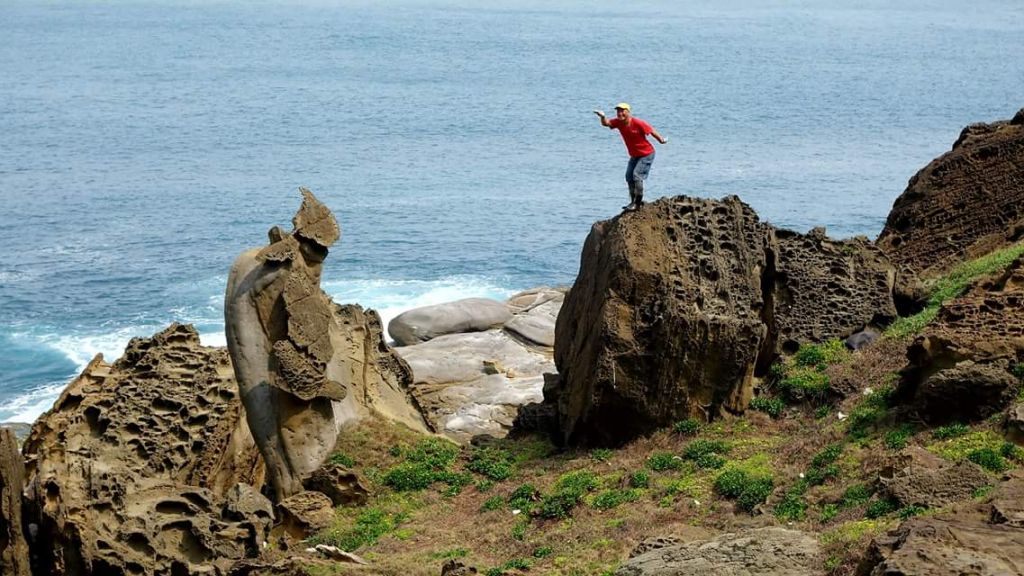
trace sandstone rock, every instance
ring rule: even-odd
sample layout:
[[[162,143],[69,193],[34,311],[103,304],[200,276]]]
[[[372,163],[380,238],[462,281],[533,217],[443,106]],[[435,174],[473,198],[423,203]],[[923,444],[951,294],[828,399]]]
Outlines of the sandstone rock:
[[[927,277],[939,275],[957,263],[979,256],[1024,238],[1024,172],[1020,168],[1024,163],[1024,124],[1006,121],[968,126],[964,129],[951,151],[934,160],[914,176],[901,196],[896,200],[877,243],[895,262]]]
[[[1024,527],[1010,518],[1019,519],[1020,502],[1024,501],[1024,478],[1018,470],[1008,481],[1000,484],[992,497],[981,503],[970,502],[938,515],[911,518],[887,535],[874,539],[857,572],[863,576],[901,575],[906,576],[960,576],[964,574],[1024,574]]]
[[[38,563],[36,574],[96,575],[105,574],[224,574],[232,562],[258,552],[270,519],[258,506],[225,506],[237,484],[262,485],[263,467],[244,418],[226,350],[202,347],[193,327],[174,324],[152,338],[133,338],[120,361],[108,366],[99,355],[64,391],[51,410],[38,419],[24,449],[27,462],[27,521],[38,525],[38,535],[32,548]]]
[[[549,348],[554,346],[555,327],[556,321],[564,300],[564,292],[554,292],[548,294],[548,298],[519,311],[504,325],[505,329],[533,344]],[[512,301],[521,302],[526,298],[522,297],[517,299],[513,297],[510,301],[509,307],[513,307]]]
[[[442,564],[441,576],[466,576],[479,573],[475,567],[466,565],[454,559],[449,559]]]
[[[556,370],[550,356],[524,346],[501,330],[491,330],[484,332],[444,335],[418,345],[394,349],[410,364],[415,382],[412,387],[414,397],[432,428],[463,444],[475,435],[484,434],[502,437],[508,434],[520,406],[542,400],[543,374]],[[485,368],[486,359],[500,359],[500,370]]]
[[[566,297],[556,325],[555,359],[564,384],[557,400],[562,443],[616,444],[687,417],[705,419],[743,411],[752,397],[753,376],[765,372],[780,351],[802,342],[842,338],[895,314],[891,293],[894,271],[882,254],[863,239],[835,242],[818,230],[806,235],[776,230],[760,222],[752,209],[733,196],[718,201],[680,197],[660,199],[633,213],[595,224],[584,245],[579,276]]]
[[[441,335],[481,331],[501,326],[511,318],[511,312],[504,303],[484,298],[470,298],[451,302],[418,308],[403,312],[388,323],[388,332],[399,346],[408,346],[428,341]]]
[[[1007,439],[1019,445],[1024,445],[1024,403],[1017,403],[1008,410],[1005,425],[1005,431]]]
[[[12,576],[29,576],[30,572],[28,544],[24,536],[22,517],[22,492],[25,481],[24,463],[19,448],[19,444],[12,429],[0,427],[0,574]]]
[[[640,542],[629,554],[629,558],[633,558],[651,551],[674,546],[680,545],[684,543],[682,539],[678,537],[669,535],[671,536],[659,536],[647,538]]]
[[[312,491],[306,491],[293,495],[277,504],[280,519],[280,523],[274,527],[275,535],[280,533],[296,541],[303,540],[319,530],[330,526],[334,516],[333,504],[330,499],[324,494]]]
[[[389,352],[380,336],[377,313],[364,313],[360,307],[336,307],[319,286],[322,264],[330,247],[341,235],[332,213],[307,190],[301,188],[303,203],[293,219],[294,230],[289,234],[276,227],[270,230],[270,245],[241,254],[231,268],[225,299],[225,322],[227,341],[249,426],[267,466],[267,473],[278,501],[303,490],[301,480],[319,467],[333,448],[341,427],[360,419],[370,404],[390,418],[403,420],[422,430],[427,428],[402,387],[409,380],[408,367]]]
[[[904,452],[917,453],[890,467],[889,471],[883,473],[879,478],[884,494],[898,502],[901,507],[918,506],[934,509],[970,499],[975,490],[988,484],[990,480],[983,470],[975,464],[965,461],[950,463],[919,448],[911,448]]]
[[[1024,258],[1018,258],[1003,272],[979,281],[962,296],[944,304],[933,321],[907,350],[908,364],[903,370],[897,393],[899,399],[914,406],[922,418],[934,424],[955,420],[966,421],[983,419],[1007,406],[1020,388],[1020,380],[1009,371],[1024,359]]]
[[[360,505],[365,504],[369,494],[356,473],[340,465],[334,464],[329,464],[317,470],[303,481],[304,487],[308,490],[322,493],[329,497],[334,506],[351,505]]]
[[[326,558],[342,563],[368,566],[369,562],[356,554],[342,550],[335,546],[319,544],[306,551],[317,553]]]
[[[710,540],[690,542],[654,549],[629,559],[615,572],[616,576],[674,576],[684,574],[702,575],[757,576],[788,576],[796,574],[815,574],[821,571],[821,554],[817,539],[811,534],[775,527],[750,530],[746,532],[724,534]]]
[[[528,311],[553,300],[562,300],[567,291],[567,288],[538,287],[520,292],[508,298],[506,303],[513,314],[517,314]]]

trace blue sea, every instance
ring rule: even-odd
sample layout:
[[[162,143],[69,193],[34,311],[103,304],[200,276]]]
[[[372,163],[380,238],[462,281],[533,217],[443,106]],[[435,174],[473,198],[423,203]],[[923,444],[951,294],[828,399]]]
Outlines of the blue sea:
[[[671,141],[659,148],[648,186],[648,198],[682,194],[714,198],[736,193],[773,224],[802,231],[823,224],[833,236],[877,235],[891,206],[915,171],[948,149],[965,124],[1009,118],[1024,104],[1024,4],[1018,0],[859,0],[527,1],[409,0],[395,2],[43,1],[1,0],[0,5],[0,219],[4,255],[0,262],[0,421],[30,421],[49,407],[63,386],[98,352],[114,361],[132,336],[148,336],[173,321],[194,323],[208,344],[223,344],[222,296],[228,268],[239,252],[264,243],[271,225],[289,226],[305,186],[336,212],[343,234],[327,261],[323,286],[336,300],[376,308],[387,319],[410,307],[474,296],[502,298],[530,286],[571,284],[577,271],[581,246],[592,222],[614,216],[627,199],[623,178],[626,156],[618,134],[600,127],[591,111],[625,101]]]

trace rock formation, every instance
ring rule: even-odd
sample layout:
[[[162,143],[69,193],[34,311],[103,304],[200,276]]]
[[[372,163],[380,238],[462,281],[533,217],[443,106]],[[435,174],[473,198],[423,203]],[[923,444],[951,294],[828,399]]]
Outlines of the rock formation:
[[[512,318],[511,312],[505,303],[486,298],[469,298],[456,301],[417,308],[401,313],[388,323],[388,332],[399,346],[414,345],[447,334],[482,331],[501,326]]]
[[[69,384],[52,409],[37,421],[25,446],[27,489],[26,522],[38,527],[32,545],[35,575],[137,575],[210,573],[223,575],[235,560],[257,553],[268,533],[272,517],[269,502],[252,487],[262,485],[263,467],[244,418],[226,350],[202,347],[194,328],[175,324],[151,338],[133,338],[123,357],[111,366],[98,356]],[[252,503],[243,507],[230,504],[245,498]]]
[[[910,518],[884,537],[876,538],[858,569],[857,573],[862,576],[878,576],[896,574],[904,576],[957,576],[965,574],[1024,574],[1024,557],[1020,554],[1024,547],[1024,478],[1018,470],[1012,474],[1009,480],[1000,484],[994,494],[982,502],[969,502],[937,515]]]
[[[334,215],[307,190],[302,189],[303,203],[293,219],[294,230],[289,234],[274,226],[269,233],[270,245],[240,254],[230,271],[225,299],[225,320],[227,340],[249,426],[268,468],[268,475],[278,501],[303,491],[302,480],[320,466],[334,446],[341,426],[355,421],[367,404],[375,404],[389,416],[404,419],[423,430],[424,425],[406,398],[402,384],[409,381],[408,369],[401,360],[389,354],[383,342],[375,342],[374,334],[379,335],[380,318],[357,307],[336,307],[319,286],[322,265],[330,247],[341,235]],[[371,358],[378,363],[366,365]]]
[[[25,473],[24,464],[13,429],[0,428],[0,574],[11,576],[28,576],[30,572],[28,544],[24,536],[22,517],[22,492],[24,488]]]
[[[1024,146],[1024,108],[1010,121],[971,125],[964,129],[951,151],[934,160],[912,178],[903,194],[896,200],[877,243],[895,263],[925,277],[937,276],[957,263],[980,256],[1024,237]]]
[[[584,245],[578,278],[566,298],[556,326],[555,358],[563,384],[547,402],[557,404],[563,442],[614,444],[689,416],[708,420],[724,412],[741,412],[751,399],[754,371],[764,371],[781,350],[803,342],[845,337],[867,326],[896,316],[891,295],[895,271],[879,251],[863,239],[832,241],[819,230],[806,235],[776,230],[760,221],[752,209],[734,196],[718,201],[679,197],[655,201],[639,211],[595,224]]]
[[[564,297],[564,290],[538,289],[517,294],[501,305],[511,318],[502,328],[441,335],[423,343],[394,349],[413,368],[413,393],[426,418],[436,430],[461,443],[468,442],[473,436],[484,434],[500,438],[507,434],[521,406],[541,401],[545,373],[555,372],[551,348],[544,343],[554,341],[554,322]],[[438,314],[446,305],[422,309],[425,313]],[[483,322],[472,321],[473,326]]]
[[[908,366],[904,368],[898,390],[898,398],[914,407],[921,418],[933,424],[955,421],[964,422],[982,420],[1008,406],[1020,388],[1020,378],[1011,371],[1024,362],[1024,257],[1020,257],[999,274],[979,281],[962,296],[948,302],[941,307],[936,318],[907,350]]]
[[[615,576],[672,576],[684,574],[726,574],[734,576],[785,576],[799,574],[815,574],[821,571],[821,552],[817,539],[809,534],[777,527],[755,529],[744,533],[723,534],[710,540],[688,542],[657,547],[629,559],[615,572]]]

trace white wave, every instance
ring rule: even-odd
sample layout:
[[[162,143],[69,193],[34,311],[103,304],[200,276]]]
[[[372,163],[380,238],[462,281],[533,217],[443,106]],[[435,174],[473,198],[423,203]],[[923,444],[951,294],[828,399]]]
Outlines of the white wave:
[[[68,383],[58,382],[45,385],[6,401],[5,405],[0,410],[0,422],[32,423],[44,412],[52,408],[54,403]]]
[[[102,353],[106,362],[113,362],[122,356],[127,345],[131,338],[140,336],[145,337],[151,336],[165,326],[154,325],[140,325],[116,328],[112,331],[100,333],[86,333],[51,335],[40,335],[38,339],[40,345],[52,348],[57,350],[74,363],[79,371],[85,367],[98,353]]]
[[[200,341],[201,345],[209,347],[226,347],[226,335],[224,331],[217,331],[219,332],[205,333],[200,332]]]

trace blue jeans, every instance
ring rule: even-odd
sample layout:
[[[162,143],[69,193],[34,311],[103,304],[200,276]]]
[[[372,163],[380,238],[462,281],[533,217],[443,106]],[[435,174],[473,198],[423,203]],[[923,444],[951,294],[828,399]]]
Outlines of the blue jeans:
[[[641,181],[645,180],[649,173],[656,154],[652,153],[645,156],[637,157],[630,157],[625,174],[626,183],[631,184],[637,181]]]

